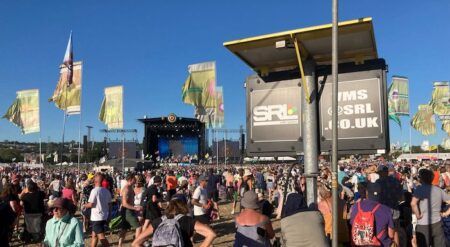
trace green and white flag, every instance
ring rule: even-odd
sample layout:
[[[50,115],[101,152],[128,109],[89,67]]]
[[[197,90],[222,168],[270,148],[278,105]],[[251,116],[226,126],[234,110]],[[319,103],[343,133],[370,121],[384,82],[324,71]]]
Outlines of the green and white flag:
[[[99,116],[99,120],[103,122],[107,127],[109,129],[123,129],[123,86],[116,86],[114,87],[108,87],[104,89],[104,97],[100,111]]]
[[[16,99],[6,112],[3,117],[7,119],[15,125],[19,127],[23,134],[27,134],[31,133],[40,132],[40,127],[39,104],[39,89],[28,90],[18,91],[17,94]]]
[[[423,135],[427,136],[428,135],[432,135],[436,133],[436,125],[435,118],[433,114],[433,110],[431,106],[429,105],[419,105],[417,113],[414,115],[411,121],[411,126],[418,131]]]
[[[193,105],[200,108],[215,108],[215,92],[214,94],[216,83],[216,69],[215,62],[206,62],[204,63],[194,64],[188,66],[189,75],[184,84],[182,88],[182,100],[184,103]]]
[[[399,116],[409,116],[409,99],[408,86],[409,82],[407,78],[403,77],[393,77],[392,82],[389,88],[388,95],[388,114],[389,118],[393,120],[401,127],[401,122]]]

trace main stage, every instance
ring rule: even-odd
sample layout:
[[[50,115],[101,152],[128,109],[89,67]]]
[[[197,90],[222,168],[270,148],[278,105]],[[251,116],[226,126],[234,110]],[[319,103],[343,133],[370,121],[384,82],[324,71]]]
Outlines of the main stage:
[[[184,162],[194,160],[199,160],[204,157],[206,149],[205,146],[205,124],[194,118],[178,117],[172,113],[166,116],[155,118],[148,118],[140,119],[138,120],[144,124],[144,131],[143,148],[145,157],[150,158],[154,161],[169,159],[176,162]]]

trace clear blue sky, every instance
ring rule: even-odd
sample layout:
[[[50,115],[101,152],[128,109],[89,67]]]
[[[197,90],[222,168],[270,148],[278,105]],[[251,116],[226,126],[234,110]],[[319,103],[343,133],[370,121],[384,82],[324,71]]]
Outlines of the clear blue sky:
[[[41,96],[41,135],[45,141],[49,137],[54,141],[61,139],[63,113],[47,100],[52,94],[58,78],[58,65],[62,62],[70,30],[74,32],[74,58],[84,62],[82,107],[83,115],[83,125],[94,125],[94,138],[98,140],[103,136],[97,131],[104,126],[97,119],[104,87],[123,84],[125,93],[124,116],[126,128],[138,128],[140,141],[143,134],[143,127],[136,119],[145,116],[165,116],[172,112],[180,116],[192,116],[193,108],[182,103],[180,97],[181,86],[187,75],[187,64],[213,60],[217,61],[218,84],[224,87],[226,128],[236,128],[245,123],[245,97],[243,82],[252,72],[245,64],[223,47],[222,42],[251,36],[322,24],[331,23],[331,0],[307,1],[230,1],[46,1],[0,1],[0,113],[3,114],[14,99],[16,90],[39,88]],[[393,75],[402,75],[411,78],[411,107],[415,113],[418,104],[427,102],[431,96],[432,82],[436,80],[450,80],[450,0],[419,1],[351,0],[340,2],[340,21],[369,16],[373,17],[376,38],[379,55],[389,63],[389,78]],[[39,134],[22,135],[19,130],[6,120],[0,120],[0,140],[37,141]],[[67,139],[78,139],[78,116],[68,118]],[[413,143],[419,144],[424,138],[439,144],[444,136],[439,126],[437,136],[425,138],[413,129]],[[391,142],[400,140],[400,129],[391,122]],[[402,130],[403,141],[408,140],[408,127]],[[403,118],[403,125],[407,127],[407,119]]]

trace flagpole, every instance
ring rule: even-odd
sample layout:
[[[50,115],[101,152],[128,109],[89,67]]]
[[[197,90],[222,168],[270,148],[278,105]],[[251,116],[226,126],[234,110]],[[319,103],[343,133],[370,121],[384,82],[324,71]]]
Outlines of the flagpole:
[[[125,135],[123,130],[122,133],[122,172],[124,172],[125,158],[125,144],[124,146],[125,139]]]
[[[81,100],[80,102],[80,109],[79,126],[79,135],[78,152],[78,165],[77,163],[78,170],[78,174],[80,174],[80,167],[81,151],[81,127],[82,121],[81,104]],[[80,97],[81,99],[81,94]]]
[[[64,147],[65,131],[66,121],[67,115],[66,108],[64,111],[63,125],[62,134],[62,143],[60,147],[60,155],[61,157],[59,158],[60,162],[60,174],[62,171],[62,167]]]

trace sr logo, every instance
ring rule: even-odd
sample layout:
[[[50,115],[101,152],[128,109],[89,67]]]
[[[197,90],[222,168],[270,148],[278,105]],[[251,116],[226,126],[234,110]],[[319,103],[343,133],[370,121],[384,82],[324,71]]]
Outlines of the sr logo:
[[[279,104],[277,105],[257,106],[253,108],[253,120],[256,122],[274,121],[294,120],[298,120],[297,109],[298,108],[285,104]],[[273,118],[276,117],[276,119]]]

